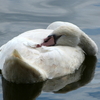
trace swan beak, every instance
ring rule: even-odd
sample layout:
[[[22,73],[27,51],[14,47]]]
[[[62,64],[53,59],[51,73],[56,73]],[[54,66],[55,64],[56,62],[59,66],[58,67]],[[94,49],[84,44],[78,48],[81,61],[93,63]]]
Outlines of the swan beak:
[[[53,35],[49,36],[48,37],[44,39],[44,42],[40,45],[43,46],[54,46],[55,44],[55,39]]]

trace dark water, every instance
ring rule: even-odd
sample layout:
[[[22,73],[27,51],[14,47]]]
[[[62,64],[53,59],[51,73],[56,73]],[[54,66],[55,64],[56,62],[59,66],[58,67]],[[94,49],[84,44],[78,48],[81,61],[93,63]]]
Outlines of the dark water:
[[[39,28],[46,28],[51,22],[56,21],[66,21],[71,22],[77,25],[84,31],[95,41],[98,46],[99,50],[100,48],[100,0],[76,0],[78,1],[72,0],[0,0],[0,46],[5,43],[12,38],[25,31],[34,29]],[[86,57],[86,59],[82,66],[80,68],[78,72],[77,72],[72,75],[64,77],[60,79],[53,80],[49,80],[46,82],[36,84],[26,85],[18,85],[10,83],[0,77],[0,100],[35,100],[33,99],[40,100],[100,100],[100,50],[97,55],[97,62],[95,57]],[[78,75],[81,75],[81,78],[79,79]]]

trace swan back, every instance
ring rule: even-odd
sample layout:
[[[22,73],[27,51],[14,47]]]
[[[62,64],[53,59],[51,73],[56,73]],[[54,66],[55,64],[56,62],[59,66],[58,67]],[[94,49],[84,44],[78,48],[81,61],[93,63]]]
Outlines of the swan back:
[[[59,27],[62,26],[66,26],[73,27],[78,29],[80,28],[75,25],[69,22],[68,22],[57,21],[52,23],[46,28],[49,29],[54,30]]]

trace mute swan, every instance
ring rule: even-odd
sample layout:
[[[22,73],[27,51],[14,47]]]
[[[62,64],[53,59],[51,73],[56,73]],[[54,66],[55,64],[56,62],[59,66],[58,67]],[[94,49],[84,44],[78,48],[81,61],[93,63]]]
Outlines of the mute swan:
[[[81,30],[75,25],[67,22],[54,22],[47,27],[47,29],[38,29],[32,30],[25,32],[14,38],[8,42],[0,48],[0,60],[1,62],[0,67],[2,71],[3,77],[7,80],[12,82],[21,83],[31,83],[36,82],[43,81],[47,79],[50,79],[62,76],[73,73],[77,70],[84,60],[85,56],[84,57],[84,52],[88,55],[96,55],[96,54],[98,50],[97,46],[94,41],[90,38]]]

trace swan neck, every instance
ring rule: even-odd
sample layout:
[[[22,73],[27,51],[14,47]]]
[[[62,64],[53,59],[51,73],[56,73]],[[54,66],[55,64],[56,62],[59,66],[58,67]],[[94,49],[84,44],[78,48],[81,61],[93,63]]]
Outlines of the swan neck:
[[[98,48],[95,42],[89,37],[88,38],[88,34],[87,36],[83,31],[82,34],[80,37],[80,41],[79,46],[84,50],[87,55],[95,56],[97,54],[98,50]]]

